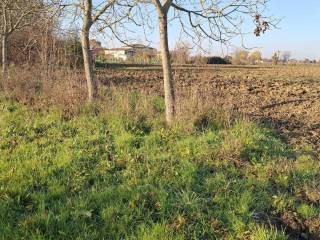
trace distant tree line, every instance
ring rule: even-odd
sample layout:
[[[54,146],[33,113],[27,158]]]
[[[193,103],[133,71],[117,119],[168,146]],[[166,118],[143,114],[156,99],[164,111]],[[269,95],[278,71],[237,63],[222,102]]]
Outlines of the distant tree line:
[[[191,45],[187,42],[178,42],[175,47],[173,51],[171,51],[171,60],[173,64],[193,64],[197,65],[208,64],[231,64],[230,57],[210,56],[204,56],[200,54],[192,55],[191,50],[192,49]]]

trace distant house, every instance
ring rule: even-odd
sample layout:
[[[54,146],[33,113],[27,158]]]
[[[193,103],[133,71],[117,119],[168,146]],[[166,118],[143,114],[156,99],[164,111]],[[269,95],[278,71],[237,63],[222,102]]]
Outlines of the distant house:
[[[94,39],[91,39],[90,42],[90,49],[92,52],[94,59],[95,59],[100,56],[104,54],[104,49],[101,44],[102,43]]]
[[[119,48],[105,49],[104,52],[105,56],[108,58],[119,60],[126,61],[132,58],[133,58],[134,54],[134,50],[129,47],[123,47]]]
[[[105,56],[109,58],[112,58],[116,60],[128,61],[129,60],[148,61],[152,59],[157,57],[157,50],[154,48],[140,44],[134,44],[132,45],[119,48],[105,49],[104,52]]]
[[[119,48],[115,48],[107,49],[103,48],[100,42],[94,39],[90,39],[90,49],[92,52],[94,60],[98,58],[102,59],[104,58],[123,61],[128,61],[128,60],[136,62],[145,63],[149,62],[154,59],[157,59],[158,55],[157,54],[157,50],[154,48],[141,44],[135,44],[128,46],[124,46]]]

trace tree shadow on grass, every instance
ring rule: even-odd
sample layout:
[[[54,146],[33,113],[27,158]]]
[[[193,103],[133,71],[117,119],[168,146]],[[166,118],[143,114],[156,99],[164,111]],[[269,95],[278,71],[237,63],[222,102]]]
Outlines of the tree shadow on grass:
[[[281,165],[276,162],[295,161],[297,157],[297,152],[293,151],[291,146],[280,139],[276,133],[270,132],[264,137],[251,144],[246,145],[242,150],[239,157],[245,164],[238,166],[233,166],[231,161],[229,166],[218,168],[205,164],[199,166],[193,176],[192,189],[201,199],[217,199],[206,203],[213,214],[221,224],[216,223],[217,231],[223,233],[224,229],[232,229],[235,227],[229,222],[232,216],[240,221],[245,225],[255,224],[273,231],[284,232],[289,240],[308,239],[312,239],[316,240],[320,238],[306,225],[305,221],[298,217],[290,208],[276,214],[274,207],[271,203],[272,197],[281,194],[291,196],[292,193],[290,189],[278,185],[274,178],[277,174]],[[253,169],[257,169],[272,162],[272,174],[267,173],[267,179],[265,183],[260,185],[258,180],[252,184],[252,179],[248,178],[247,172]],[[242,212],[243,204],[248,199],[249,204],[243,208],[248,208],[248,212]],[[211,181],[213,187],[211,192],[204,186]],[[221,215],[215,215],[215,212],[220,212]],[[260,209],[261,206],[265,206],[265,208]],[[262,199],[264,195],[267,199]]]
[[[281,139],[283,141],[293,146],[301,146],[310,145],[316,151],[320,152],[320,125],[319,123],[311,125],[307,125],[301,121],[294,119],[285,120],[281,119],[277,119],[272,117],[267,117],[263,115],[252,114],[248,116],[273,130]]]

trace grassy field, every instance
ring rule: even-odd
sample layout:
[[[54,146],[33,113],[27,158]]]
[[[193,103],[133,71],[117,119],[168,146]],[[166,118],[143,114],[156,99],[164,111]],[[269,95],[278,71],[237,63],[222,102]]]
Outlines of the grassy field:
[[[104,70],[98,73],[101,99],[96,105],[83,105],[83,85],[78,80],[62,87],[57,84],[61,78],[55,77],[56,83],[33,81],[37,73],[20,75],[24,86],[15,81],[4,89],[13,91],[0,97],[0,239],[195,239],[249,239],[253,240],[290,239],[320,239],[320,168],[319,153],[316,149],[317,143],[307,137],[302,143],[284,138],[286,131],[279,132],[279,126],[264,120],[268,113],[285,120],[286,114],[275,107],[260,109],[279,96],[264,99],[268,90],[278,92],[287,87],[293,91],[303,86],[308,91],[304,95],[312,97],[320,86],[318,73],[314,69],[297,69],[292,73],[291,68],[263,69],[245,69],[218,69],[213,73],[213,69],[175,72],[177,78],[179,121],[169,128],[164,121],[164,105],[161,93],[161,79],[157,70],[113,70],[107,75]],[[266,114],[258,118],[248,113],[255,113],[257,109]],[[289,104],[287,109],[300,109],[301,105]],[[316,124],[318,113],[314,112],[312,123]],[[282,94],[280,98],[287,100],[291,95]],[[303,124],[302,114],[296,114]],[[223,95],[227,104],[221,104]],[[235,99],[237,89],[240,97]],[[245,97],[248,107],[244,107]],[[319,104],[314,97],[315,105]]]
[[[133,94],[128,108],[108,115],[100,107],[86,108],[76,117],[66,121],[58,109],[35,113],[17,104],[1,98],[0,117],[1,140],[0,145],[0,231],[2,239],[198,239],[285,239],[289,236],[318,236],[320,220],[319,195],[317,191],[320,167],[310,148],[300,152],[295,152],[268,129],[246,119],[236,118],[219,110],[213,110],[199,116],[192,123],[178,124],[170,128],[165,126],[162,119],[163,104],[160,98],[152,98],[150,106],[141,103],[138,95]],[[137,108],[142,105],[149,108],[149,115],[144,115],[142,110]]]

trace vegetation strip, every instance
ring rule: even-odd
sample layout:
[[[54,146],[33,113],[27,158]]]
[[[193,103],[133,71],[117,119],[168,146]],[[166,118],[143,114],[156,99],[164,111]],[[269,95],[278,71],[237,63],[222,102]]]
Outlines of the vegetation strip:
[[[320,163],[315,160],[313,151],[307,148],[302,151],[295,152],[274,135],[269,129],[244,119],[235,119],[229,114],[222,114],[221,110],[208,111],[195,118],[194,123],[177,123],[168,129],[162,116],[165,103],[157,98],[148,102],[149,111],[147,116],[141,108],[144,98],[134,95],[127,109],[121,108],[112,114],[105,114],[99,106],[84,108],[80,114],[69,120],[64,119],[60,110],[51,109],[47,112],[33,112],[20,105],[2,98],[0,104],[0,231],[2,239],[196,239],[233,239],[237,238],[264,239],[286,239],[302,237],[311,239],[319,236],[320,212],[319,201]]]

